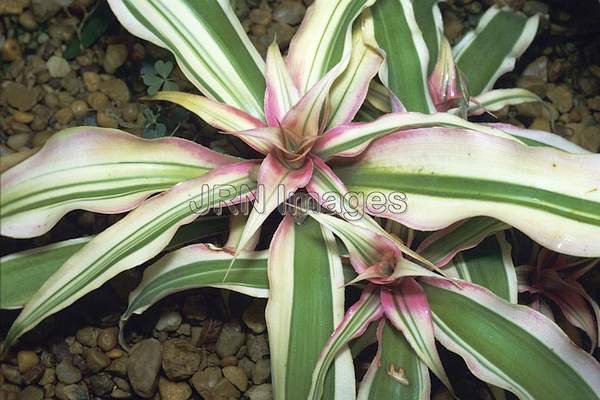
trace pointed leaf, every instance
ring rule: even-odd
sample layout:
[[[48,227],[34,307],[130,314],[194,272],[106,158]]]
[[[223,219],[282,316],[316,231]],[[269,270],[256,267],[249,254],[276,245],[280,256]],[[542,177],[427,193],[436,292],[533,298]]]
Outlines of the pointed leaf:
[[[506,106],[515,105],[532,102],[542,102],[542,99],[528,90],[517,88],[512,89],[498,89],[487,92],[475,97],[470,100],[466,111],[468,115],[480,115],[486,112],[492,112],[500,110]],[[455,108],[447,111],[452,114],[457,115],[461,112],[461,108]]]
[[[452,388],[440,360],[435,343],[433,324],[431,318],[431,312],[424,292],[420,285],[412,278],[405,278],[395,287],[383,288],[380,295],[382,307],[386,317],[396,329],[401,331],[413,350],[429,368],[447,387]]]
[[[263,118],[263,101],[265,86],[263,74],[264,62],[250,41],[228,0],[109,0],[109,4],[122,25],[134,35],[170,50],[176,58],[180,67],[188,79],[209,98],[245,111],[257,118]]]
[[[551,147],[575,154],[590,154],[591,152],[556,134],[543,131],[534,130],[519,128],[515,126],[507,124],[496,123],[489,125],[495,128],[503,131],[517,138],[523,142],[531,146],[546,146]]]
[[[219,168],[199,178],[187,181],[158,196],[153,197],[115,224],[98,235],[65,263],[39,290],[25,307],[7,334],[4,344],[4,350],[8,349],[21,335],[34,327],[46,317],[66,307],[122,271],[135,267],[157,255],[169,242],[179,227],[193,221],[214,207],[248,200],[257,184],[250,178],[251,172],[258,165],[254,162],[244,162]]]
[[[201,176],[214,168],[238,161],[238,159],[214,152],[188,140],[173,137],[154,140],[145,140],[119,130],[88,127],[66,129],[52,136],[38,153],[2,175],[0,195],[1,206],[0,213],[2,235],[23,238],[38,236],[50,230],[60,218],[70,211],[78,209],[104,213],[120,213],[133,209],[151,194],[165,190],[183,181]]]
[[[413,0],[412,2],[415,19],[419,28],[422,32],[423,38],[427,46],[429,56],[428,73],[431,73],[438,58],[438,53],[444,28],[441,11],[438,5],[439,0]]]
[[[266,79],[267,86],[265,96],[265,111],[266,119],[270,127],[278,127],[285,115],[298,101],[300,97],[297,89],[292,80],[282,57],[277,43],[275,41],[269,46],[267,54]]]

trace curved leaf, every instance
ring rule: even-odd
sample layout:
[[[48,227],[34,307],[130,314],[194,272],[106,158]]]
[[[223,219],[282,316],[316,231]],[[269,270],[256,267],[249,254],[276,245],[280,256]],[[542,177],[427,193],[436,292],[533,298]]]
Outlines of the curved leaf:
[[[180,226],[190,223],[214,207],[248,200],[256,186],[256,182],[250,178],[251,172],[257,166],[256,162],[249,161],[219,168],[202,177],[184,182],[158,196],[153,197],[115,224],[101,233],[67,261],[39,290],[25,307],[8,332],[4,344],[4,350],[8,349],[21,335],[31,329],[46,317],[66,307],[122,271],[132,268],[156,256],[169,242]]]
[[[574,345],[558,326],[541,314],[528,307],[511,304],[497,297],[482,287],[463,281],[459,284],[460,288],[453,282],[432,278],[423,278],[424,285],[436,327],[436,337],[443,345],[464,358],[470,370],[478,377],[494,385],[511,391],[522,399],[600,399],[600,364],[591,356]]]
[[[600,175],[596,174],[600,167],[600,155],[570,154],[553,149],[527,146],[514,141],[463,130],[431,129],[392,134],[375,142],[356,162],[335,169],[336,173],[351,191],[366,193],[379,192],[387,196],[401,193],[406,206],[398,212],[388,212],[382,216],[395,220],[414,229],[425,230],[436,230],[462,219],[480,215],[490,216],[516,227],[546,247],[568,254],[591,257],[600,255],[600,242],[594,239],[600,234]]]
[[[153,140],[142,139],[119,130],[88,127],[66,129],[52,136],[38,153],[3,174],[0,186],[0,227],[2,235],[20,238],[34,237],[49,231],[61,217],[70,211],[78,209],[104,213],[120,213],[133,209],[151,194],[168,189],[180,182],[198,177],[217,167],[237,162],[236,158],[220,154],[187,140],[173,137]]]
[[[157,45],[168,49],[174,54],[180,67],[189,80],[207,96],[213,99],[245,111],[257,118],[263,118],[263,100],[265,89],[265,83],[263,74],[264,62],[250,41],[228,0],[109,0],[109,4],[122,25],[133,34]]]

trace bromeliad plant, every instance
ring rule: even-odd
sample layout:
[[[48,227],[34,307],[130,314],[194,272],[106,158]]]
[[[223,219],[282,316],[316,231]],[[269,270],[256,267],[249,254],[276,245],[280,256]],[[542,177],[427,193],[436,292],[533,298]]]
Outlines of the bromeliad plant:
[[[65,213],[77,209],[106,213],[132,212],[99,235],[4,259],[13,270],[37,256],[61,265],[32,295],[11,303],[12,308],[27,302],[4,341],[5,350],[46,317],[64,308],[124,270],[138,266],[182,242],[175,235],[191,223],[206,227],[205,213],[214,208],[255,200],[247,220],[235,217],[226,247],[198,243],[166,254],[146,270],[142,283],[132,294],[121,324],[167,294],[190,287],[213,286],[269,298],[267,313],[275,398],[353,399],[356,395],[353,362],[347,344],[378,318],[379,351],[357,394],[359,398],[427,398],[429,391],[428,367],[450,388],[434,344],[435,339],[464,358],[474,375],[525,398],[599,398],[598,364],[590,355],[575,347],[553,322],[531,308],[516,305],[516,275],[501,238],[462,253],[494,232],[514,226],[547,248],[580,257],[599,257],[600,209],[599,155],[572,153],[552,136],[509,127],[474,124],[457,116],[467,110],[532,99],[524,94],[521,99],[484,99],[485,93],[531,40],[536,22],[497,8],[485,14],[478,28],[455,49],[456,67],[439,32],[439,12],[435,1],[383,0],[315,0],[284,58],[275,44],[269,48],[265,64],[251,45],[227,0],[108,0],[119,21],[134,34],[172,51],[184,73],[205,96],[160,91],[153,98],[182,105],[227,135],[237,136],[265,158],[249,161],[215,152],[180,138],[144,140],[120,131],[88,127],[65,130],[52,137],[40,152],[2,175],[1,234],[22,239],[47,233]],[[308,192],[320,206],[338,216],[312,212],[306,221],[284,216],[266,251],[252,251],[261,226],[275,209],[297,192]],[[354,122],[376,73],[390,92],[392,111],[370,122]],[[411,250],[411,243],[385,230],[369,214],[419,231],[437,231]],[[361,299],[344,314],[345,284],[367,282]],[[509,20],[511,31],[482,64],[479,56]],[[334,234],[344,243],[353,269],[344,267]],[[538,146],[527,145],[533,136]]]

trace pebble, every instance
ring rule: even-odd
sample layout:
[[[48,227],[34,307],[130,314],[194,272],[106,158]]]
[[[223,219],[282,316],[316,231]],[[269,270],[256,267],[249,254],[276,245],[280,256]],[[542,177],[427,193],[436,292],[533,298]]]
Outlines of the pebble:
[[[128,122],[132,122],[131,123],[136,121],[138,117],[138,108],[136,104],[134,103],[128,103],[123,109],[123,119]]]
[[[285,0],[275,7],[272,14],[274,20],[280,22],[285,23],[291,25],[295,25],[299,24],[302,20],[306,11],[305,6],[301,2]]]
[[[161,377],[158,384],[159,392],[161,400],[187,400],[192,394],[192,389],[187,383],[183,382],[172,382],[168,380]]]
[[[136,344],[131,350],[127,364],[127,373],[133,390],[140,396],[144,398],[149,398],[153,396],[156,390],[158,374],[161,366],[161,361],[162,345],[157,339],[146,339]]]
[[[56,381],[55,369],[51,368],[46,368],[41,378],[38,383],[43,386],[55,383]]]
[[[14,120],[14,121],[25,124],[28,124],[33,120],[34,116],[33,114],[20,111],[16,111],[12,116]]]
[[[40,388],[36,386],[28,386],[21,392],[20,399],[21,400],[42,400],[44,397],[44,391]]]
[[[246,357],[240,359],[238,364],[240,368],[242,368],[248,378],[251,378],[254,369],[255,363]]]
[[[100,83],[99,88],[100,91],[105,94],[111,99],[121,104],[125,104],[129,101],[130,97],[130,93],[129,89],[123,80],[117,79],[109,79]]]
[[[183,304],[182,311],[183,314],[186,319],[194,321],[204,321],[207,317],[206,302],[203,296],[199,295],[192,295],[186,297]],[[192,327],[192,332],[195,331],[193,330],[198,327]]]
[[[243,369],[239,367],[235,366],[226,366],[222,371],[224,376],[241,391],[244,392],[247,390],[248,384],[248,378]]]
[[[100,76],[96,73],[94,72],[84,72],[82,76],[83,77],[83,81],[86,89],[91,92],[95,92],[99,90],[99,88],[101,80]]]
[[[1,47],[0,51],[3,60],[8,61],[14,61],[21,58],[21,49],[19,43],[13,38],[9,38],[4,41]]]
[[[35,352],[31,351],[19,351],[17,355],[17,359],[18,367],[19,371],[22,373],[28,370],[38,364],[40,360],[38,356]],[[23,147],[24,146],[18,146]]]
[[[99,92],[94,92],[89,95],[87,99],[87,103],[94,109],[100,111],[105,110],[109,105],[109,101],[108,97],[104,94]]]
[[[111,393],[115,386],[114,382],[112,380],[110,375],[106,373],[102,373],[100,374],[94,375],[89,378],[89,385],[92,392],[94,394],[101,397],[105,396]]]
[[[272,17],[270,8],[264,3],[262,4],[266,6],[264,6],[251,10],[249,16],[250,21],[256,24],[261,25],[268,25],[271,21],[271,17]]]
[[[114,129],[118,128],[118,122],[116,119],[104,112],[98,112],[96,116],[96,119],[98,126],[105,128],[110,128]]]
[[[546,95],[546,84],[548,80],[548,57],[544,56],[540,56],[527,66],[517,81],[517,86],[531,91],[541,96]]]
[[[69,106],[75,118],[83,118],[88,112],[88,106],[86,102],[82,100],[75,100]]]
[[[255,384],[259,384],[264,383],[268,380],[271,372],[270,365],[270,359],[261,359],[256,362],[252,374],[252,380]]]
[[[551,131],[550,122],[545,118],[544,118],[539,117],[534,119],[532,123],[530,124],[529,129],[535,130],[539,130],[549,132]]]
[[[111,374],[116,375],[120,377],[126,377],[127,375],[127,368],[128,358],[126,357],[119,357],[121,358],[114,359],[108,367],[107,366],[106,372],[110,372]]]
[[[192,377],[191,382],[198,393],[205,398],[215,398],[219,399],[222,398],[227,399],[232,398],[236,399],[240,397],[240,393],[231,382],[222,377],[222,373],[220,369],[216,367],[211,367],[199,372],[198,372]]]
[[[28,5],[29,1],[25,0],[2,0],[0,3],[0,15],[17,15],[22,13],[24,8]]]
[[[250,400],[273,400],[272,384],[263,384],[251,387],[245,394]]]
[[[107,46],[105,57],[103,63],[103,68],[107,73],[112,74],[120,67],[124,64],[127,59],[128,53],[127,47],[122,44],[111,44]]]
[[[86,387],[78,384],[65,385],[61,384],[57,384],[55,388],[56,397],[57,397],[61,400],[85,400],[89,399],[89,394]]]
[[[29,134],[27,133],[18,133],[8,137],[6,144],[11,148],[14,150],[18,150],[27,145],[29,141]]]
[[[255,362],[261,360],[267,355],[269,354],[269,350],[267,341],[265,335],[253,335],[249,334],[247,337],[247,343],[246,341],[249,357]]]
[[[68,62],[64,58],[57,56],[52,56],[46,63],[50,76],[54,78],[63,78],[67,76],[71,72],[71,68]]]
[[[36,30],[38,27],[38,25],[36,21],[32,12],[30,11],[26,11],[19,16],[18,20],[21,25],[22,26],[27,30],[32,31]]]
[[[258,334],[262,333],[266,330],[265,311],[266,302],[254,298],[251,304],[244,312],[242,317],[244,322],[249,329]]]
[[[4,89],[7,100],[10,106],[14,107],[20,111],[25,112],[30,110],[37,104],[38,100],[39,93],[39,89],[35,88],[28,88],[21,84],[12,82],[11,81]]]
[[[587,99],[586,104],[589,109],[596,111],[600,111],[600,96],[597,96]]]
[[[216,353],[222,358],[227,356],[231,356],[237,353],[237,352],[244,343],[246,339],[246,335],[242,331],[240,325],[237,323],[229,323],[224,325],[218,338],[215,349]]]
[[[44,22],[46,21],[58,13],[62,7],[59,1],[53,0],[32,0],[31,4],[33,13],[37,22]]]
[[[82,375],[80,370],[74,366],[71,360],[65,357],[56,367],[56,375],[59,381],[65,384],[73,384],[78,382],[82,379]]]
[[[561,113],[565,113],[569,111],[573,106],[573,94],[569,86],[562,84],[557,85],[549,85],[547,89],[547,96]]]
[[[156,324],[154,329],[158,331],[173,332],[177,330],[182,323],[182,319],[181,315],[176,311],[169,311],[162,314]]]
[[[118,328],[114,327],[109,327],[111,328],[106,328],[101,330],[98,335],[97,340],[97,344],[100,349],[105,352],[108,352],[116,347],[118,340]],[[110,358],[108,354],[106,355]]]
[[[56,112],[54,116],[58,123],[62,125],[66,125],[70,123],[73,120],[74,116],[74,114],[70,107],[65,107]]]
[[[2,372],[2,376],[7,380],[12,383],[17,384],[21,384],[22,382],[22,377],[17,367],[10,365],[6,364],[2,364],[0,367],[0,371]]]
[[[202,355],[199,349],[190,343],[187,339],[176,338],[168,340],[163,344],[162,363],[163,370],[168,378],[175,381],[183,380],[192,376],[199,368],[202,359]]]
[[[85,356],[86,364],[92,372],[96,373],[101,371],[107,367],[110,363],[110,359],[103,353],[97,350],[87,350]]]

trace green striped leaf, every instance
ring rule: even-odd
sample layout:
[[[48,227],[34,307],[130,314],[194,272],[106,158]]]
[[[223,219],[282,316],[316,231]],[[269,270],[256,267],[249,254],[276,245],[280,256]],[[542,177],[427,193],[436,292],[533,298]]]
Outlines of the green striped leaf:
[[[243,251],[239,253],[233,266],[229,270],[233,255],[225,250],[208,244],[198,244],[185,247],[166,255],[144,271],[143,279],[137,288],[130,294],[128,307],[121,317],[120,326],[123,327],[132,314],[141,314],[149,307],[161,299],[171,294],[188,289],[203,287],[216,287],[236,291],[250,296],[268,298],[267,260],[268,252]]]
[[[427,84],[429,57],[427,46],[416,20],[412,0],[379,0],[371,7],[375,28],[375,39],[387,56],[380,72],[380,77],[384,85],[388,87],[400,100],[407,110],[426,113],[434,112],[435,108],[430,97]]]
[[[286,62],[293,80],[301,95],[305,94],[330,70],[342,60],[346,47],[350,45],[350,35],[352,23],[366,7],[372,5],[375,0],[315,0],[313,4],[308,10],[306,16],[297,33],[291,41]]]
[[[467,33],[459,43],[454,47],[453,51],[459,69],[465,77],[465,81],[470,96],[477,96],[492,89],[493,85],[500,76],[514,68],[515,61],[530,45],[536,34],[539,22],[539,16],[528,18],[524,15],[515,13],[507,8],[499,8],[494,6],[487,10],[481,18],[475,30]]]
[[[512,303],[516,304],[518,295],[517,278],[516,270],[512,260],[511,252],[512,248],[505,238],[504,233],[499,233],[484,240],[476,247],[462,252],[458,254],[445,266],[444,270],[449,276],[469,281],[488,289],[498,296]]]
[[[217,153],[185,139],[171,137],[153,140],[146,140],[118,130],[88,127],[66,129],[52,136],[38,153],[3,174],[0,186],[0,228],[2,235],[20,238],[34,237],[49,231],[61,217],[71,210],[80,209],[104,213],[121,213],[134,208],[150,195],[170,188],[180,182],[198,177],[217,167],[239,161],[235,158]]]
[[[570,153],[579,154],[590,154],[591,152],[556,134],[543,131],[533,130],[520,128],[512,125],[499,123],[490,124],[490,125],[511,135],[526,144],[531,146],[544,147],[550,147],[562,150]]]
[[[263,74],[264,62],[250,41],[235,14],[229,0],[108,0],[112,10],[123,26],[136,36],[168,49],[174,54],[180,67],[189,80],[208,97],[245,111],[258,118],[263,119],[263,100],[265,89],[265,82]]]
[[[245,162],[215,169],[202,177],[184,182],[159,196],[153,197],[115,224],[101,233],[67,261],[39,290],[25,307],[8,332],[4,344],[4,350],[8,349],[21,335],[31,329],[46,317],[66,307],[119,273],[139,265],[160,253],[170,241],[180,226],[190,223],[213,207],[244,200],[251,196],[257,184],[250,177],[251,173],[257,166],[256,162]]]
[[[55,243],[50,245],[5,256],[0,259],[0,309],[16,309],[24,306],[51,275],[59,269],[65,262],[85,245],[92,240],[94,236],[90,236]],[[179,229],[164,251],[172,250],[182,245],[190,243],[203,237],[221,234],[227,231],[228,226],[226,216],[215,216],[202,218]]]
[[[379,192],[387,196],[403,192],[406,206],[404,212],[389,212],[381,215],[418,230],[437,230],[463,219],[480,215],[492,217],[517,228],[545,247],[567,254],[588,257],[600,256],[600,243],[595,239],[600,233],[600,177],[597,173],[600,168],[600,155],[570,154],[553,149],[527,146],[514,141],[462,130],[430,129],[392,134],[376,141],[353,163],[336,168],[335,171],[350,191],[361,193]]]
[[[492,112],[500,110],[506,106],[515,105],[531,102],[542,102],[541,98],[528,90],[517,88],[512,89],[498,89],[489,91],[471,99],[466,111],[468,115],[479,115],[485,112]],[[463,110],[459,108],[455,108],[448,111],[450,114],[459,115]]]
[[[512,392],[521,399],[600,399],[600,365],[593,357],[574,345],[558,326],[545,316],[528,307],[512,304],[494,295],[485,288],[461,280],[457,288],[456,283],[433,278],[424,278],[422,282],[431,308],[436,329],[436,338],[446,347],[464,358],[470,370],[482,380]]]
[[[431,388],[428,368],[413,351],[401,332],[397,330],[385,319],[380,321],[377,333],[379,344],[377,353],[361,383],[357,400],[378,400],[383,399],[406,400],[429,400]]]
[[[268,264],[270,291],[266,314],[271,354],[271,364],[274,398],[285,400],[307,398],[311,385],[311,376],[323,347],[344,316],[344,282],[341,262],[333,236],[321,228],[315,220],[308,219],[301,225],[295,225],[292,216],[287,215],[274,235],[271,245]],[[355,394],[354,372],[350,350],[346,348],[340,352],[328,373],[323,388],[323,399],[353,399]]]
[[[461,221],[442,230],[433,233],[420,243],[416,252],[436,265],[441,267],[447,264],[459,252],[476,246],[487,237],[497,232],[510,228],[508,225],[492,218],[484,217],[475,217],[467,220]]]
[[[438,5],[439,0],[412,0],[413,8],[416,22],[423,35],[423,38],[427,46],[429,56],[428,73],[432,72],[438,58],[438,53],[440,44],[440,40],[444,29],[441,11]]]

